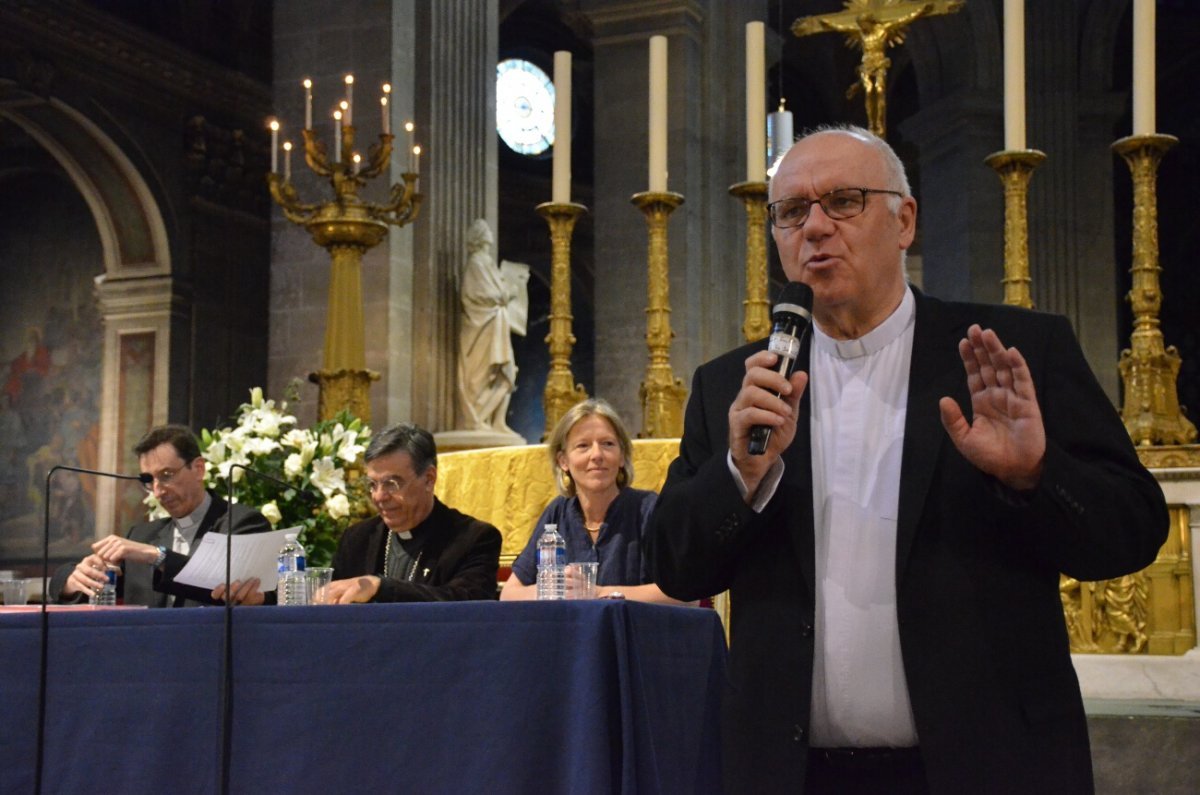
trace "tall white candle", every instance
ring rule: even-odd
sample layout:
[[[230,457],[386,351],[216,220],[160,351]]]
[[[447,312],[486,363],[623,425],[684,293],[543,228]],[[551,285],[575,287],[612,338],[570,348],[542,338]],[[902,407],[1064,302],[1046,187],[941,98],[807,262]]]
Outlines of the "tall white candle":
[[[341,162],[342,120],[342,113],[340,109],[334,111],[333,116],[335,122],[334,129],[334,162]]]
[[[1133,116],[1132,131],[1134,135],[1154,134],[1156,125],[1155,110],[1156,63],[1155,40],[1155,0],[1133,0]]]
[[[667,186],[667,38],[660,35],[650,37],[649,60],[649,191],[654,192],[666,192]]]
[[[283,145],[284,153],[285,157],[284,162],[284,182],[290,182],[291,168],[291,154],[293,146],[291,141],[285,141]]]
[[[1003,11],[1004,121],[1004,150],[1022,150],[1026,148],[1025,122],[1025,61],[1024,0],[1004,0]]]
[[[353,74],[347,74],[344,79],[346,91],[345,124],[352,127],[353,84],[354,80]]]
[[[554,141],[552,179],[552,202],[561,204],[570,203],[571,162],[571,100],[572,84],[571,79],[572,57],[570,51],[556,51],[554,55],[554,81],[555,95],[554,118]]]
[[[302,83],[305,90],[305,130],[312,130],[312,82],[310,78],[305,78]]]
[[[412,148],[411,171],[415,174],[419,174],[419,167],[421,151],[421,147],[417,145]]]
[[[746,48],[745,62],[746,98],[746,154],[747,182],[764,182],[766,177],[765,149],[766,135],[765,100],[765,23],[756,21],[747,23],[745,32]]]
[[[411,121],[407,121],[404,126],[407,136],[407,146],[410,152],[415,144],[415,124]]]
[[[353,172],[356,176],[359,173],[361,158],[360,154],[356,152],[352,157],[353,168]]]
[[[271,119],[268,126],[271,132],[271,173],[276,173],[278,169],[278,134],[280,127],[278,120]]]

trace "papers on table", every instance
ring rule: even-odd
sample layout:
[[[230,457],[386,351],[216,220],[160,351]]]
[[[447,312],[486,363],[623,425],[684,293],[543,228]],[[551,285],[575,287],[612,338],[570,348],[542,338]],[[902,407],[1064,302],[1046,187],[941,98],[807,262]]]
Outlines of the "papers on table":
[[[233,535],[230,581],[244,581],[253,577],[259,578],[261,592],[275,590],[278,579],[278,554],[285,542],[285,535],[291,533],[300,534],[301,528],[294,527],[275,531]],[[201,537],[188,562],[174,578],[175,582],[211,590],[226,581],[226,542],[229,537],[223,533],[209,532]]]

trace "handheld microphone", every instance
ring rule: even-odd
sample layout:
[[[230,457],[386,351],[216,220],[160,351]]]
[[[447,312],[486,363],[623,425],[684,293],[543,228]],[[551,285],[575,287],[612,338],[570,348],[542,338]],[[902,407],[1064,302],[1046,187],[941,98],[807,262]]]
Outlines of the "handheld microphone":
[[[813,297],[812,290],[808,285],[798,282],[787,282],[773,310],[773,326],[767,349],[778,355],[777,371],[785,378],[790,378],[794,371],[804,338],[810,328]],[[752,427],[748,451],[752,455],[763,455],[766,451],[773,427],[759,425]]]

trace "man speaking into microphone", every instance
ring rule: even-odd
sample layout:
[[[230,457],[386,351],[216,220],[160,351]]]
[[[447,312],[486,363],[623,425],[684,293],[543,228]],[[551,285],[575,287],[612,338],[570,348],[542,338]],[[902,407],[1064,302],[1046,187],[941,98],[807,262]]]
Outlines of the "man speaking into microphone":
[[[175,583],[173,578],[184,566],[203,535],[208,531],[225,532],[229,504],[217,494],[204,488],[205,461],[191,429],[181,425],[166,425],[151,429],[134,448],[145,489],[157,498],[170,518],[134,525],[125,536],[110,535],[92,544],[93,552],[77,564],[62,566],[50,582],[50,596],[60,603],[83,602],[104,584],[106,566],[118,566],[122,569],[117,588],[125,603],[160,607],[223,603],[202,589]],[[256,510],[235,504],[232,508],[232,534],[270,531],[268,520]],[[234,601],[262,602],[257,579],[237,584]]]
[[[1059,571],[1082,580],[1114,578],[1149,565],[1168,532],[1163,491],[1141,465],[1117,413],[1089,370],[1066,318],[1003,306],[942,302],[907,284],[903,257],[914,239],[917,209],[902,164],[888,144],[860,127],[839,127],[810,133],[791,146],[770,183],[769,217],[785,274],[811,288],[813,325],[789,378],[765,341],[747,345],[699,367],[694,376],[681,445],[650,522],[656,581],[668,596],[686,601],[731,591],[729,680],[722,726],[727,793],[911,793],[1090,792],[1093,784],[1087,727],[1058,592]],[[762,455],[749,449],[755,427],[771,429]]]

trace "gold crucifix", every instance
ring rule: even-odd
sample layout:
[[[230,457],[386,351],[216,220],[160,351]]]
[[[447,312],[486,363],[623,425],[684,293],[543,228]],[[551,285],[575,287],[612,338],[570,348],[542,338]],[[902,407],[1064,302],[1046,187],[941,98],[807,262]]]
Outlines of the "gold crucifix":
[[[886,48],[902,43],[908,26],[918,18],[957,12],[966,0],[932,0],[925,2],[906,0],[846,0],[844,11],[825,15],[804,17],[794,22],[790,30],[797,38],[828,31],[846,34],[846,46],[862,49],[863,56],[858,69],[859,81],[851,86],[846,95],[848,100],[860,89],[864,91],[866,108],[870,131],[882,138],[886,135],[886,75],[892,61],[886,56]]]

